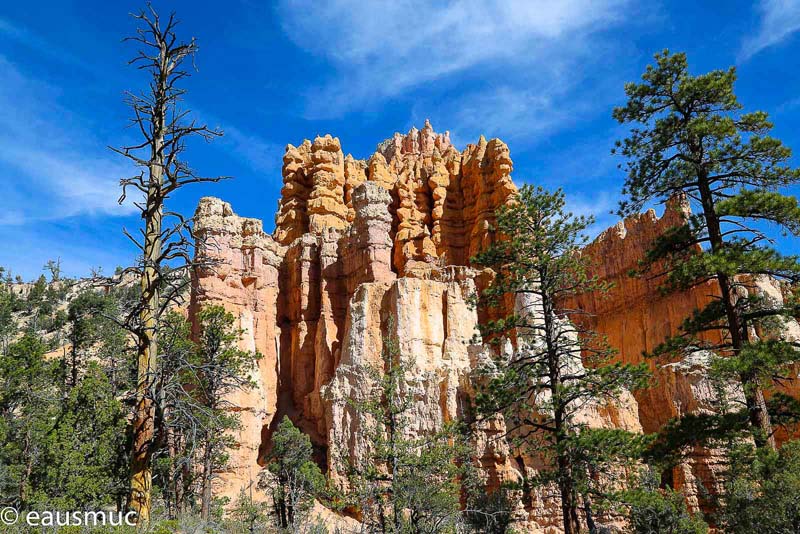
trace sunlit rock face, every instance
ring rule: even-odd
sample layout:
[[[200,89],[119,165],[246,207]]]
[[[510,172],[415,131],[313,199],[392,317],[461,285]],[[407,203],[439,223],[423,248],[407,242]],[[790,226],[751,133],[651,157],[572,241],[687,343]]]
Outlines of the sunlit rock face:
[[[490,350],[476,333],[479,320],[515,309],[530,309],[529,303],[508,301],[503,310],[474,309],[469,300],[492,276],[471,266],[469,259],[494,241],[494,212],[515,194],[509,149],[501,140],[484,138],[460,151],[426,122],[422,129],[386,139],[365,161],[344,154],[339,139],[328,135],[287,147],[283,160],[283,186],[273,235],[264,234],[260,221],[236,216],[228,204],[214,198],[202,198],[196,214],[197,256],[211,265],[193,274],[191,317],[203,303],[220,303],[233,313],[244,331],[241,346],[263,354],[251,375],[258,387],[230,398],[243,415],[230,467],[220,478],[219,494],[235,499],[241,489],[254,482],[273,429],[284,414],[293,419],[318,445],[319,459],[335,478],[341,473],[340,458],[366,454],[363,419],[346,400],[366,397],[373,368],[381,366],[381,348],[387,335],[398,338],[401,357],[410,363],[403,388],[412,399],[412,433],[433,432],[450,420],[466,417],[477,387],[475,370],[492,362]],[[594,273],[615,284],[609,295],[583,294],[574,303],[591,314],[588,325],[607,335],[620,360],[633,363],[671,334],[691,311],[706,304],[717,291],[713,285],[666,296],[658,291],[659,279],[635,279],[628,276],[657,235],[685,220],[688,208],[676,200],[659,219],[652,211],[630,218],[603,232],[583,253],[591,256]],[[649,390],[624,394],[617,404],[586,406],[578,417],[590,426],[623,428],[636,432],[654,432],[672,416],[714,409],[714,391],[706,378],[702,353],[653,369],[659,381]],[[490,489],[541,469],[543,458],[511,446],[502,419],[485,423],[474,439],[475,461],[480,464]],[[676,486],[686,487],[692,506],[700,506],[700,482],[708,490],[718,485],[719,457],[712,451],[700,450],[672,474]],[[544,489],[522,498],[517,513],[520,527],[532,532],[557,532],[561,512],[553,491]],[[780,288],[768,280],[757,280],[756,289],[780,299]],[[787,323],[787,332],[800,338],[800,327]]]
[[[686,223],[690,214],[689,204],[676,197],[667,203],[660,219],[653,210],[630,217],[601,233],[582,253],[590,257],[591,274],[614,284],[606,294],[588,293],[580,296],[570,305],[589,313],[573,319],[607,336],[609,342],[617,351],[617,359],[627,363],[642,363],[644,352],[650,352],[668,337],[680,333],[680,324],[696,310],[703,308],[720,295],[719,285],[713,280],[690,290],[666,294],[659,290],[664,281],[663,276],[631,277],[629,272],[636,269],[655,239],[671,228]],[[671,419],[689,413],[710,413],[717,409],[718,393],[707,377],[709,353],[699,351],[668,362],[648,361],[654,376],[654,386],[634,393],[638,406],[638,417],[644,432],[655,432]],[[711,503],[703,500],[703,492],[714,494],[721,490],[722,459],[719,452],[697,446],[687,462],[676,467],[671,474],[675,488],[682,488],[688,496],[690,508],[709,510]],[[760,294],[777,302],[784,301],[780,286],[775,280],[765,277],[749,278],[746,291]],[[800,327],[795,320],[786,320],[782,330],[787,339],[800,339]],[[744,402],[743,391],[736,385],[731,383],[727,395],[731,401]],[[798,381],[790,380],[780,386],[797,396]],[[700,336],[712,343],[720,343],[720,332],[709,332]],[[787,436],[778,433],[778,441],[785,440]]]
[[[418,262],[429,263],[435,259],[447,264],[466,265],[470,256],[491,242],[494,211],[516,190],[510,176],[513,167],[506,144],[496,138],[487,142],[484,138],[460,152],[451,145],[449,133],[436,134],[427,120],[421,131],[414,128],[406,135],[397,134],[379,144],[375,153],[365,161],[343,156],[339,140],[328,135],[304,142],[297,147],[287,146],[283,168],[284,187],[276,221],[275,239],[286,246],[305,233],[319,234],[326,228],[342,230],[356,218],[356,210],[352,200],[353,192],[362,182],[374,182],[390,192],[391,233],[393,242],[392,267],[402,276],[407,266]]]

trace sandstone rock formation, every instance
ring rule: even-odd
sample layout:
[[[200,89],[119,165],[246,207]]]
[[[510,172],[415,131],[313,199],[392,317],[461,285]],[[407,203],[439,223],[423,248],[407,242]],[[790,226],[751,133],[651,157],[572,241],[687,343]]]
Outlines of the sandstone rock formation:
[[[242,218],[234,214],[229,204],[215,198],[206,197],[201,199],[195,215],[195,234],[197,238],[197,254],[205,265],[193,276],[189,317],[194,320],[196,310],[207,303],[221,304],[238,319],[238,326],[245,331],[241,344],[243,349],[260,352],[263,356],[250,374],[257,387],[237,396],[235,403],[240,409],[242,427],[236,437],[239,445],[231,453],[230,471],[223,477],[221,494],[235,499],[241,489],[257,479],[259,468],[254,461],[262,444],[262,430],[272,421],[277,409],[280,377],[278,307],[280,266],[286,250],[263,231],[261,220]]]
[[[405,136],[399,134],[379,144],[375,153],[365,161],[343,156],[339,140],[328,136],[316,138],[313,143],[306,141],[296,148],[289,144],[284,157],[282,196],[276,221],[275,239],[281,244],[288,245],[305,232],[320,233],[324,227],[341,230],[356,218],[352,195],[357,186],[366,181],[378,183],[391,194],[390,212],[393,218],[391,232],[394,248],[392,268],[402,276],[407,265],[417,262],[428,263],[435,258],[441,264],[466,265],[470,256],[492,240],[492,224],[495,208],[503,204],[515,190],[510,174],[513,168],[507,145],[498,139],[486,141],[482,136],[477,145],[469,145],[461,154],[451,145],[448,133],[436,134],[427,120],[421,131],[414,128]]]
[[[362,455],[365,447],[359,418],[345,399],[363,397],[369,382],[369,367],[379,362],[384,336],[393,335],[399,339],[401,356],[415,363],[405,379],[418,432],[433,431],[449,420],[463,416],[476,387],[470,382],[475,368],[490,361],[488,349],[475,334],[480,315],[497,313],[470,307],[468,298],[487,283],[487,273],[470,268],[469,258],[493,242],[494,211],[515,193],[509,149],[501,140],[481,140],[459,152],[446,134],[436,134],[427,120],[423,128],[394,136],[378,145],[376,152],[364,161],[343,154],[339,140],[328,135],[287,148],[283,161],[284,184],[273,236],[264,233],[259,221],[236,216],[229,205],[217,199],[203,198],[197,211],[198,256],[215,263],[193,277],[192,309],[217,301],[234,313],[247,333],[241,344],[264,355],[252,374],[259,387],[232,400],[242,409],[243,422],[230,471],[223,476],[222,494],[232,497],[253,480],[274,426],[285,413],[309,434],[322,453],[327,451],[326,467],[335,475],[337,454]],[[706,304],[716,291],[712,284],[684,293],[665,296],[658,291],[659,280],[627,277],[654,238],[686,218],[686,207],[675,201],[659,219],[653,211],[625,220],[603,233],[585,250],[597,275],[616,284],[609,295],[582,294],[575,304],[592,313],[591,326],[606,335],[622,361],[635,362],[669,335],[691,311]],[[662,366],[652,365],[659,381],[655,388],[625,396],[616,406],[588,406],[581,417],[589,424],[653,433],[671,417],[694,411],[713,409],[714,393],[705,377],[702,353]],[[476,437],[475,454],[490,488],[541,468],[541,459],[512,448],[504,438],[502,421],[493,421]],[[702,506],[697,493],[700,481],[708,488],[717,483],[714,451],[697,450],[695,457],[672,473],[676,485],[686,486],[693,506]],[[552,495],[544,491],[531,496],[517,513],[531,531],[557,531],[560,513]],[[764,280],[755,284],[778,298],[781,291]],[[789,329],[800,339],[796,322]]]
[[[630,277],[629,272],[635,270],[654,240],[670,228],[684,224],[690,214],[688,203],[678,198],[668,202],[660,219],[652,209],[637,216],[630,217],[601,233],[582,253],[590,256],[591,274],[614,284],[607,294],[591,293],[578,296],[572,306],[589,314],[573,318],[607,337],[610,345],[618,351],[617,358],[626,363],[639,363],[643,361],[643,353],[652,351],[669,336],[678,334],[681,323],[695,310],[704,308],[720,294],[719,285],[712,281],[683,292],[664,294],[658,288],[664,281],[663,276]],[[671,419],[689,413],[711,413],[717,409],[718,395],[707,376],[709,354],[699,351],[669,363],[649,361],[656,385],[634,393],[638,404],[638,417],[644,432],[655,432]],[[671,475],[675,486],[686,490],[691,508],[705,508],[701,489],[714,494],[721,489],[721,468],[719,455],[713,451],[697,447],[686,463],[676,467]],[[776,282],[764,277],[751,280],[750,291],[765,294],[776,300],[783,298]],[[796,321],[786,321],[783,334],[790,339],[800,339],[800,327]],[[743,391],[733,384],[729,393],[732,401],[744,401]],[[718,331],[700,336],[713,343],[721,342]]]

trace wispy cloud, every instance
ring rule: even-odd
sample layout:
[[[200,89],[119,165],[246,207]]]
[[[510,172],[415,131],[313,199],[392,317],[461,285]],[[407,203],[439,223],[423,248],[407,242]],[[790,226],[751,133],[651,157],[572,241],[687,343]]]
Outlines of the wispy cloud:
[[[251,168],[256,171],[267,173],[272,173],[281,168],[283,154],[285,146],[266,140],[261,137],[242,130],[236,127],[228,125],[220,128],[225,132],[220,142]]]
[[[213,149],[225,152],[227,156],[231,157],[257,173],[270,176],[280,176],[280,171],[282,164],[282,158],[286,145],[278,143],[254,133],[249,129],[235,125],[230,121],[221,119],[217,114],[195,107],[193,115],[201,122],[214,129],[222,131],[223,135],[210,145]]]
[[[739,55],[739,61],[745,61],[766,48],[780,43],[800,29],[800,0],[761,0],[758,8],[760,16],[760,22],[756,32],[744,40]]]
[[[71,54],[64,49],[63,45],[54,44],[43,38],[19,24],[0,17],[0,37],[4,37],[19,43],[37,52],[42,55],[73,67],[78,67],[89,70],[89,65],[83,60]]]
[[[94,138],[89,127],[59,103],[59,90],[28,77],[14,64],[0,56],[0,132],[0,170],[4,175],[0,208],[5,212],[14,213],[14,217],[2,217],[0,224],[23,224],[32,220],[54,220],[81,214],[124,215],[134,212],[132,204],[118,205],[119,179],[132,172],[128,166],[106,151],[103,144]]]
[[[617,222],[618,218],[612,212],[618,209],[619,191],[611,188],[599,189],[591,193],[576,191],[567,184],[544,185],[547,190],[552,191],[561,188],[565,190],[566,210],[577,216],[591,217],[595,220],[587,229],[585,234],[592,239]],[[521,180],[517,184],[530,183],[534,185],[542,185],[535,181]]]
[[[573,193],[567,195],[567,209],[571,211],[575,216],[580,216],[593,217],[595,222],[587,229],[586,234],[592,239],[617,222],[618,218],[610,213],[618,207],[618,200],[619,196],[617,191],[606,191],[600,190],[591,195],[583,193]]]
[[[360,0],[335,0],[324,5],[308,0],[282,0],[278,9],[285,32],[300,47],[332,61],[337,68],[336,76],[323,86],[309,91],[307,113],[314,118],[329,118],[422,88],[430,90],[447,86],[455,76],[495,79],[498,84],[493,96],[476,95],[470,104],[484,116],[495,105],[507,113],[533,113],[532,118],[553,105],[548,100],[562,80],[554,75],[565,71],[565,65],[586,47],[588,37],[597,31],[611,27],[623,20],[631,0],[570,0],[559,2],[524,0],[460,0],[449,2],[422,0],[399,2],[364,2]],[[514,84],[521,79],[537,82],[527,91]]]

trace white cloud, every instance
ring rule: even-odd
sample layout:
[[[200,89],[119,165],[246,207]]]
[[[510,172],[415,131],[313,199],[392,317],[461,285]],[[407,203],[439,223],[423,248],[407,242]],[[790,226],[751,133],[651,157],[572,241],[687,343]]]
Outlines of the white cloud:
[[[461,95],[456,102],[436,103],[426,102],[431,110],[443,106],[452,110],[449,117],[472,133],[473,126],[479,123],[485,129],[509,119],[536,129],[547,129],[551,122],[561,122],[564,112],[554,111],[561,102],[554,101],[580,81],[583,75],[577,61],[595,53],[593,34],[620,23],[629,12],[633,0],[568,0],[557,2],[545,0],[457,0],[449,2],[426,0],[367,2],[360,0],[337,0],[323,4],[306,0],[282,0],[278,9],[284,31],[299,46],[334,63],[337,69],[336,76],[323,86],[311,90],[307,95],[307,115],[316,118],[333,118],[356,109],[365,109],[386,99],[407,96],[417,101],[422,88],[427,93],[471,81],[495,83],[467,95],[461,90],[448,92]]]
[[[73,67],[78,67],[89,71],[89,65],[84,61],[68,52],[62,44],[55,45],[44,39],[20,25],[5,19],[0,18],[0,35],[17,42],[41,54]]]
[[[580,216],[593,217],[595,222],[587,228],[586,233],[592,240],[603,231],[610,227],[618,221],[617,217],[611,213],[618,208],[618,200],[619,196],[617,191],[610,191],[600,190],[590,194],[574,192],[566,194],[566,208],[576,216]]]
[[[233,126],[221,126],[224,134],[220,141],[223,146],[227,146],[233,153],[244,161],[253,170],[266,173],[272,173],[281,168],[283,154],[285,146],[264,139]]]
[[[32,220],[52,220],[82,214],[126,215],[136,210],[130,203],[120,206],[117,202],[120,192],[119,179],[132,173],[131,168],[123,161],[109,152],[91,133],[91,129],[58,102],[59,92],[54,88],[25,76],[13,63],[0,55],[0,79],[4,80],[0,87],[0,168],[4,174],[0,209],[15,216],[0,218],[0,224],[23,224]]]
[[[760,17],[760,23],[756,33],[745,39],[742,45],[739,56],[739,61],[745,61],[766,48],[778,44],[800,29],[800,0],[761,0],[759,7]]]
[[[365,2],[358,0],[335,0],[324,4],[301,0],[282,0],[279,9],[285,33],[299,46],[333,61],[345,74],[318,93],[310,95],[316,113],[333,115],[363,105],[365,100],[395,96],[410,88],[417,87],[450,75],[493,64],[520,65],[536,60],[555,59],[560,45],[570,48],[569,43],[592,31],[620,20],[627,0],[609,0],[602,2],[587,0],[568,0],[561,2],[529,0],[459,0],[451,2],[428,0]]]

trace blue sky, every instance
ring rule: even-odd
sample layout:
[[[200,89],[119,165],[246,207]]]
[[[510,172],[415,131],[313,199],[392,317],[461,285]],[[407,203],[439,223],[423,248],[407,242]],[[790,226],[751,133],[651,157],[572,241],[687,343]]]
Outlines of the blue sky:
[[[199,39],[198,71],[188,83],[188,105],[199,119],[226,131],[224,139],[190,146],[188,159],[201,173],[233,175],[233,181],[191,187],[174,199],[173,208],[190,214],[202,195],[222,196],[242,215],[262,218],[270,231],[281,185],[280,166],[284,145],[327,132],[340,137],[345,152],[367,158],[379,141],[430,118],[435,130],[449,130],[459,148],[483,135],[508,141],[515,164],[514,180],[565,188],[575,212],[598,214],[598,228],[615,222],[608,212],[615,207],[623,177],[609,151],[625,131],[611,119],[611,109],[624,101],[623,82],[637,79],[655,52],[664,48],[687,52],[694,73],[737,65],[737,93],[746,108],[768,111],[776,124],[775,134],[800,153],[800,70],[800,0],[639,2],[634,0],[505,0],[280,1],[270,4],[246,0],[196,1],[153,2],[160,12],[176,11],[182,21],[179,34]],[[106,272],[129,262],[134,252],[120,229],[138,226],[131,206],[117,206],[119,178],[130,173],[126,163],[107,148],[133,140],[122,92],[143,87],[143,77],[125,63],[135,50],[120,40],[135,28],[127,13],[143,6],[138,2],[62,1],[4,2],[0,14],[0,263],[27,278],[38,276],[45,261],[59,256],[68,275],[84,275],[99,265]],[[782,240],[783,250],[800,252],[794,241]]]

